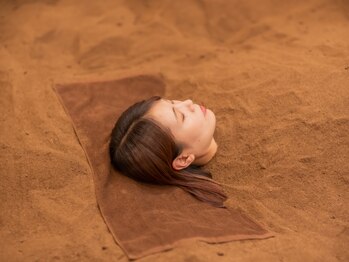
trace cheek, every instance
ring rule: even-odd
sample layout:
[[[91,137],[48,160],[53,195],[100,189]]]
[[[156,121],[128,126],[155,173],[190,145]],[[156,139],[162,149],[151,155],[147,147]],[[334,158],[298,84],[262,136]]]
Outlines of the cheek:
[[[205,127],[202,123],[198,122],[194,123],[193,122],[191,126],[187,128],[186,133],[185,131],[188,140],[192,142],[197,142],[198,140],[202,140],[202,138],[205,133],[206,132]]]
[[[207,123],[206,123],[200,119],[187,119],[180,128],[177,129],[173,132],[177,139],[181,141],[184,141],[191,144],[194,142],[196,142],[200,139],[201,140],[208,128]]]

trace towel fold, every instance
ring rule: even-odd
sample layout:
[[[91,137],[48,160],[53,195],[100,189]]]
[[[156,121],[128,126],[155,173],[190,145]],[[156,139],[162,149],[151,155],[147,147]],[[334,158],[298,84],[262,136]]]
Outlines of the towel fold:
[[[180,188],[169,186],[145,184],[133,180],[115,171],[111,166],[108,151],[110,133],[117,119],[125,109],[134,103],[154,95],[164,96],[165,85],[162,79],[156,76],[137,76],[113,81],[66,84],[53,86],[67,113],[70,117],[79,141],[84,150],[92,171],[97,201],[102,215],[116,242],[123,250],[129,259],[136,259],[157,252],[167,250],[179,245],[181,240],[194,239],[210,243],[220,243],[234,240],[251,239],[261,239],[271,237],[270,233],[239,210],[230,208],[216,208],[198,200]]]

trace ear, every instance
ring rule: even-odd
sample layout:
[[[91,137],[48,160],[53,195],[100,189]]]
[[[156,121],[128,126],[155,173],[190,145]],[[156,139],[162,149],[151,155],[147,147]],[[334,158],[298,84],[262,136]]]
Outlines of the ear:
[[[178,156],[173,160],[172,165],[173,169],[178,170],[184,169],[185,168],[189,166],[195,159],[195,158],[194,154],[182,155],[182,154]]]

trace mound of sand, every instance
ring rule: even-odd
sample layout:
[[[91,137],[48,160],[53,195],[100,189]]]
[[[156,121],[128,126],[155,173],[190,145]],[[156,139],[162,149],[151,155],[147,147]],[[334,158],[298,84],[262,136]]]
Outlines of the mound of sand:
[[[216,180],[222,182],[229,197],[227,205],[239,207],[276,234],[275,238],[258,241],[239,241],[216,245],[189,241],[186,246],[145,258],[141,261],[247,261],[349,261],[348,200],[349,141],[349,5],[347,1],[314,0],[308,1],[150,1],[22,1],[4,2],[0,4],[0,178],[1,213],[0,218],[1,246],[0,261],[104,261],[127,260],[121,250],[115,243],[98,210],[89,166],[69,120],[51,87],[53,83],[118,78],[137,74],[162,73],[168,85],[167,97],[192,100],[203,103],[215,112],[217,120],[216,140],[219,145],[218,153],[208,166]]]

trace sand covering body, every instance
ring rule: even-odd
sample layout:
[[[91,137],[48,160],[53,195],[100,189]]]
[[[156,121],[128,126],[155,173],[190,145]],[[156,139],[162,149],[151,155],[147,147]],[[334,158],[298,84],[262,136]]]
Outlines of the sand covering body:
[[[170,249],[179,244],[182,239],[196,239],[211,243],[215,243],[246,239],[259,239],[271,237],[270,233],[239,210],[230,208],[216,208],[200,201],[181,189],[173,186],[161,186],[139,183],[120,174],[111,167],[108,151],[109,136],[116,120],[124,110],[134,103],[151,96],[164,94],[164,83],[158,76],[139,76],[114,81],[59,85],[54,88],[66,110],[72,119],[75,131],[84,150],[92,170],[95,186],[97,200],[102,214],[114,238],[130,259],[135,259],[153,253]]]

